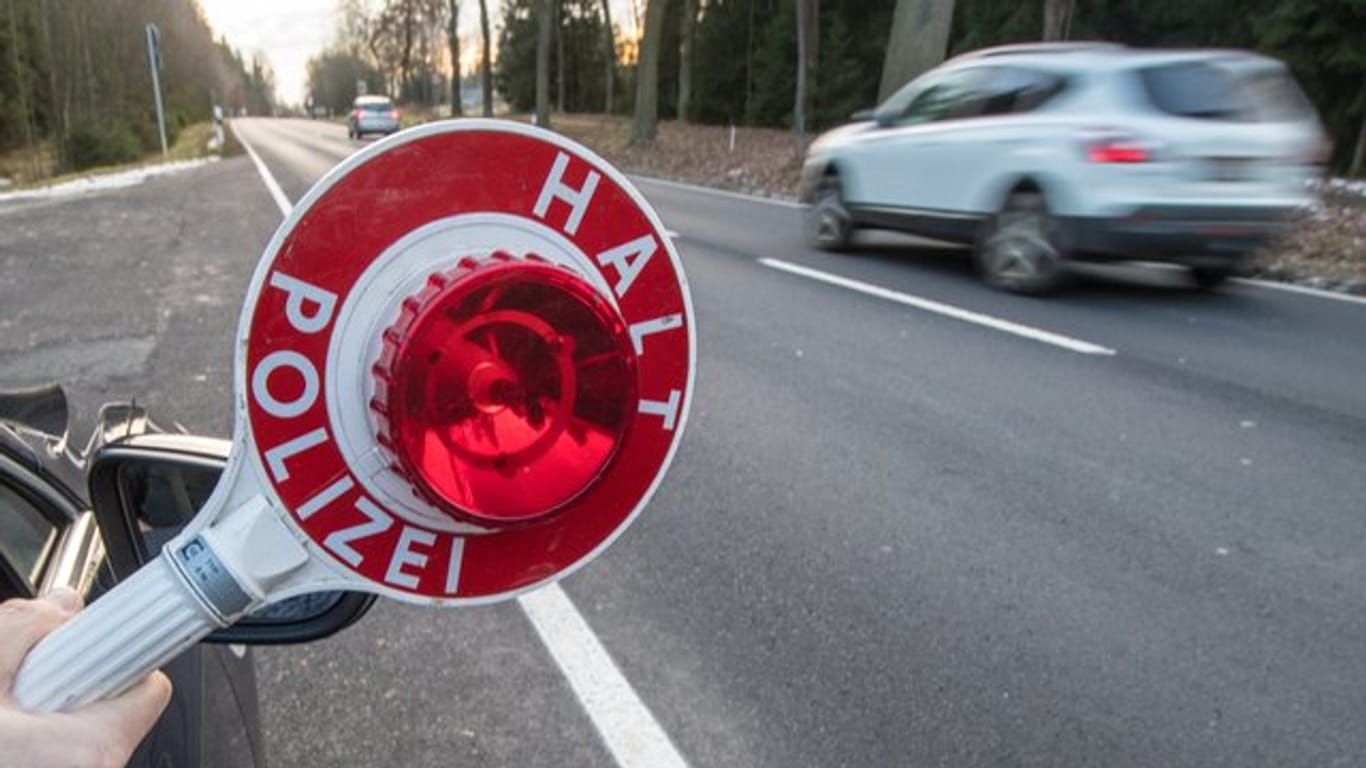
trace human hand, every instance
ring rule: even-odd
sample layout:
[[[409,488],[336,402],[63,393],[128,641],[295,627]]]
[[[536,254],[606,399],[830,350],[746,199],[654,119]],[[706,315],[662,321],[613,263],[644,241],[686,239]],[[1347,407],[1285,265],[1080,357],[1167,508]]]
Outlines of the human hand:
[[[170,700],[171,682],[162,672],[155,672],[130,689],[117,696],[62,713],[35,713],[21,709],[11,694],[14,679],[25,657],[35,644],[82,608],[82,598],[69,590],[60,589],[39,600],[13,599],[0,604],[0,752],[6,763],[41,768],[122,768]]]

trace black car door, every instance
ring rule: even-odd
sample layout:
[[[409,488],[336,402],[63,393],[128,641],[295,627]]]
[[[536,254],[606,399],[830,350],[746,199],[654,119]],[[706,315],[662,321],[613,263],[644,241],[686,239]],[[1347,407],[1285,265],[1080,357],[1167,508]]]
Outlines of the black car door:
[[[35,466],[35,457],[30,451],[13,449],[17,441],[0,440],[0,599],[36,596],[61,585],[76,590],[90,603],[113,584],[113,576],[105,565],[103,540],[91,513],[82,508],[81,497]],[[174,685],[173,701],[128,763],[134,768],[214,766],[233,768],[262,765],[255,683],[250,654],[241,648],[196,646],[164,668]]]

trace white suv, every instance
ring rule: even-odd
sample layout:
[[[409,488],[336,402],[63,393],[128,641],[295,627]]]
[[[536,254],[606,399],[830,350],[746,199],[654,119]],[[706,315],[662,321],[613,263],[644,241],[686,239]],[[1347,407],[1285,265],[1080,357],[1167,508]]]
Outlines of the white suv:
[[[801,176],[805,231],[811,243],[829,250],[842,250],[858,228],[896,229],[928,237],[973,244],[978,269],[990,285],[1032,294],[1054,288],[1066,260],[1153,260],[1186,264],[1200,286],[1211,287],[1238,270],[1255,248],[1284,227],[1288,213],[1313,202],[1307,182],[1319,174],[1329,146],[1314,110],[1282,63],[1253,53],[1227,50],[1143,50],[1105,44],[1033,44],[989,49],[956,58],[912,81],[861,121],[835,129],[813,142]]]

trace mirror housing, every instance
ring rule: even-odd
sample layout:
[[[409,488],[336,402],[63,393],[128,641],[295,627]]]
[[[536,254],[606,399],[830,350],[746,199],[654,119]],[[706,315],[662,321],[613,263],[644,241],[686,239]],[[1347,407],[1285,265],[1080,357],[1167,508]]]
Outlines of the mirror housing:
[[[849,119],[854,122],[863,122],[876,120],[876,114],[874,108],[867,108],[856,111],[851,114]]]
[[[162,547],[195,515],[213,491],[226,464],[231,442],[196,436],[161,433],[132,434],[101,446],[90,459],[89,490],[95,517],[104,539],[109,564],[116,578],[123,580],[159,554]],[[228,627],[211,633],[204,642],[248,644],[289,644],[313,641],[333,634],[359,619],[372,605],[376,596],[367,593],[332,591],[298,596],[268,606]]]

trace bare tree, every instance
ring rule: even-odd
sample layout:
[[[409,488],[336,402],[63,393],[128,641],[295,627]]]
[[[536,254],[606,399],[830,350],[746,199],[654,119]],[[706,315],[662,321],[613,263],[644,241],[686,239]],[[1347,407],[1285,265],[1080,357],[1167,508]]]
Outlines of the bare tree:
[[[538,0],[538,29],[536,69],[536,121],[539,126],[550,128],[549,89],[549,65],[553,12],[553,4],[557,0]]]
[[[692,52],[694,43],[697,11],[695,0],[682,0],[682,24],[680,32],[677,114],[680,121],[688,123],[691,113],[691,88]]]
[[[479,0],[481,32],[482,36],[482,81],[483,113],[484,117],[493,117],[493,100],[491,58],[491,38],[487,4],[487,0]]]
[[[1070,33],[1070,26],[1075,9],[1075,0],[1044,0],[1044,17],[1042,39],[1046,41],[1066,40]]]
[[[632,138],[632,143],[648,143],[653,141],[657,131],[658,109],[658,76],[660,44],[665,13],[669,0],[647,0],[644,29],[636,77],[637,83]]]
[[[942,61],[945,56],[953,13],[954,0],[897,0],[886,50],[879,92],[879,101],[884,100],[903,85]]]
[[[617,61],[615,31],[613,27],[610,4],[612,0],[602,0],[602,7],[604,16],[605,74],[605,103],[604,112],[610,115],[613,111],[613,107],[615,83],[615,70]]]
[[[805,136],[805,120],[807,105],[807,81],[810,68],[808,47],[810,42],[809,23],[810,8],[806,0],[796,0],[796,30],[797,46],[796,79],[793,114],[793,129],[798,138]]]
[[[565,110],[565,92],[567,75],[565,66],[564,33],[563,0],[554,0],[554,33],[556,52],[556,110],[563,114]]]
[[[463,116],[461,77],[460,44],[458,23],[459,13],[459,0],[448,0],[447,38],[449,53],[451,60],[451,94],[452,116]]]

